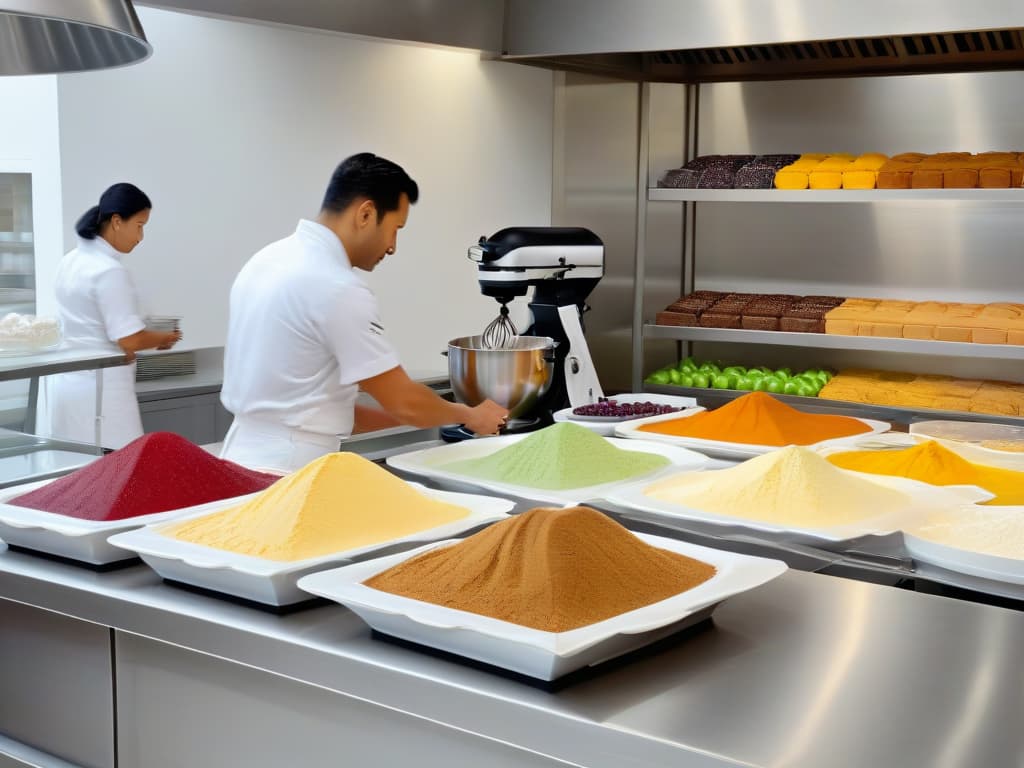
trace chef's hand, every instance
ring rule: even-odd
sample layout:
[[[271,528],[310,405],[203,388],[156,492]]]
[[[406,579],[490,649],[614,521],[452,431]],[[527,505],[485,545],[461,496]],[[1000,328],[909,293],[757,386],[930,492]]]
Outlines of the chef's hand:
[[[507,409],[489,400],[485,401],[470,409],[470,416],[465,420],[464,425],[473,432],[479,435],[490,435],[497,434],[500,428],[507,422],[509,413]]]
[[[182,338],[182,334],[180,330],[167,333],[164,342],[155,348],[158,350],[169,350]]]

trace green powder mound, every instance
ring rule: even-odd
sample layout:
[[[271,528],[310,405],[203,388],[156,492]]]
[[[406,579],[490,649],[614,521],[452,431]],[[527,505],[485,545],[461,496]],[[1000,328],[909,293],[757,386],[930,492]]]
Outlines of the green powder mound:
[[[485,457],[446,464],[440,467],[446,471],[476,478],[546,490],[564,490],[608,483],[645,474],[669,465],[669,459],[656,454],[618,449],[594,432],[574,424],[563,422],[547,427],[514,444]]]

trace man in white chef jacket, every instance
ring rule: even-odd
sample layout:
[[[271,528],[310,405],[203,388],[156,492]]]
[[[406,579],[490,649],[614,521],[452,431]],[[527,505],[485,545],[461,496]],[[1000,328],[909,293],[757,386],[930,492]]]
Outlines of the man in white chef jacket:
[[[387,255],[395,253],[398,230],[406,224],[410,207],[418,198],[418,186],[399,165],[367,152],[346,158],[333,173],[317,221],[301,220],[293,234],[262,249],[244,265],[231,288],[222,402],[236,417],[224,441],[221,457],[247,466],[292,471],[339,447],[340,441],[364,426],[355,402],[360,388],[374,397],[397,422],[422,427],[461,422],[478,434],[494,434],[509,416],[507,410],[489,400],[475,407],[449,402],[407,376],[384,332],[374,295],[356,270],[371,271]]]

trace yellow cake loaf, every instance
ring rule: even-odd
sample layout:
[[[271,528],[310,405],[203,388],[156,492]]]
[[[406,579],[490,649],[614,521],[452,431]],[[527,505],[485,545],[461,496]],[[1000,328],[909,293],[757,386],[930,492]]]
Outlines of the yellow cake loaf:
[[[786,190],[798,190],[807,189],[809,184],[808,176],[811,170],[821,162],[826,159],[827,155],[816,153],[807,153],[800,156],[798,160],[776,172],[773,183],[776,188]]]
[[[865,153],[856,158],[847,169],[842,171],[842,189],[850,189],[863,190],[876,188],[878,172],[888,160],[886,155],[878,153]]]
[[[810,189],[825,190],[841,189],[843,171],[849,168],[854,160],[852,155],[842,153],[829,156],[810,171],[808,177]]]
[[[966,379],[907,373],[853,369],[842,371],[827,383],[818,396],[822,398],[887,406],[919,408],[1013,416],[1024,416],[1024,384]]]

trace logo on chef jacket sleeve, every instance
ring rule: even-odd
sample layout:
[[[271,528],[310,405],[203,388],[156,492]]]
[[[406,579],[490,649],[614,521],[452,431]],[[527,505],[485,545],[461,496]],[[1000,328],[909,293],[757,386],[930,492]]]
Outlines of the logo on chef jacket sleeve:
[[[384,334],[384,330],[383,326],[379,323],[375,321],[371,321],[369,329],[371,333],[382,336]]]

